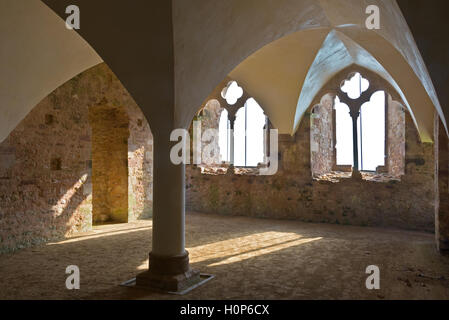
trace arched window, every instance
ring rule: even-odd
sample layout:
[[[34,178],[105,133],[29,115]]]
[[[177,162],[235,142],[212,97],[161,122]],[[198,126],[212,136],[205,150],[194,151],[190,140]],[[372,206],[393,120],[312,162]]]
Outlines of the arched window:
[[[197,118],[200,122],[200,126],[196,130],[201,133],[201,146],[197,148],[192,148],[194,159],[201,159],[199,166],[204,174],[226,174],[230,166],[239,168],[233,168],[232,172],[236,174],[250,174],[257,173],[259,164],[266,165],[268,141],[267,137],[268,119],[263,110],[254,98],[250,98],[243,90],[236,81],[229,81],[216,98],[212,96],[198,113]]]
[[[334,106],[335,111],[336,135],[336,143],[335,147],[336,151],[336,162],[337,166],[343,166],[348,165],[353,166],[353,139],[352,120],[349,113],[349,107],[345,104],[341,102],[338,96],[336,96]]]
[[[376,171],[378,167],[385,166],[385,91],[378,91],[372,95],[371,100],[364,103],[361,107],[357,123],[358,151],[358,157],[359,169],[362,171]],[[353,139],[352,120],[350,116],[350,111],[348,106],[340,101],[338,95],[335,99],[336,137],[336,162],[337,166],[353,165]]]
[[[362,178],[370,179],[367,175],[382,175],[386,176],[378,181],[392,178],[397,179],[404,173],[405,136],[405,110],[399,102],[394,100],[384,89],[390,88],[379,76],[367,71],[369,80],[358,72],[354,72],[341,82],[338,75],[328,83],[329,87],[322,90],[329,92],[323,95],[320,102],[313,107],[311,115],[311,149],[312,173],[315,178],[329,178],[329,173],[333,177],[349,177],[348,172],[362,171]]]
[[[226,163],[230,161],[230,136],[229,138],[230,132],[230,123],[228,117],[228,111],[225,109],[223,109],[220,116],[219,125],[219,143],[220,155],[220,159],[221,163],[226,162]]]
[[[336,165],[350,165],[354,166],[354,139],[357,140],[357,163],[359,171],[378,171],[378,167],[385,167],[385,91],[380,91],[376,92],[371,96],[370,100],[365,102],[361,97],[364,92],[367,91],[370,85],[368,80],[363,78],[360,73],[355,73],[347,80],[343,81],[341,87],[341,91],[349,97],[354,103],[351,110],[348,105],[341,102],[338,96],[335,98],[336,148]],[[357,130],[355,134],[353,128],[353,119],[357,118]],[[353,136],[357,133],[357,137]]]
[[[265,149],[264,128],[267,123],[267,118],[262,109],[254,99],[250,98],[246,102],[244,106],[237,111],[234,127],[234,165],[238,167],[256,167],[259,163],[263,163],[265,159]]]
[[[371,100],[364,103],[361,107],[358,122],[358,141],[359,145],[358,152],[360,171],[377,171],[378,167],[382,167],[385,166],[385,91],[378,91],[371,96]]]
[[[235,105],[238,100],[243,96],[243,90],[238,84],[236,81],[230,81],[225,88],[222,89],[221,95],[228,105]]]
[[[341,90],[344,94],[345,92],[349,98],[354,100],[360,98],[360,97],[364,91],[365,92],[369,87],[369,82],[366,78],[365,80],[360,73],[356,72],[351,76],[349,80],[344,80],[341,86]]]

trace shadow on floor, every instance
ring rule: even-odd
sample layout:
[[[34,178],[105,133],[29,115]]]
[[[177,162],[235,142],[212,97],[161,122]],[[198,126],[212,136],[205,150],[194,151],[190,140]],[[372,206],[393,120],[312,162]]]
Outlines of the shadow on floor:
[[[109,226],[86,235],[70,238],[63,241],[0,256],[0,299],[380,299],[401,298],[422,299],[449,299],[449,259],[439,256],[433,247],[433,235],[415,232],[346,226],[318,224],[238,217],[229,217],[192,213],[187,215],[186,240],[193,268],[216,275],[215,279],[183,296],[166,295],[133,288],[119,287],[120,283],[130,279],[147,268],[147,260],[151,245],[151,221],[136,222],[131,225]],[[79,265],[81,276],[81,290],[67,290],[65,286],[65,268],[69,265]],[[367,290],[365,286],[367,276],[365,272],[367,265],[378,265],[381,271],[381,290]]]

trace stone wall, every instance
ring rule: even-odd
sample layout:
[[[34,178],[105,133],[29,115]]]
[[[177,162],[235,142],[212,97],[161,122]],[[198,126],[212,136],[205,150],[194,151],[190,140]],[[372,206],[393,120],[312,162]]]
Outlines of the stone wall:
[[[153,209],[152,205],[153,193],[153,137],[148,123],[140,109],[135,103],[127,104],[127,109],[129,121],[128,158],[128,221],[134,221],[138,219],[152,218]]]
[[[437,164],[435,167],[435,174],[438,178],[435,182],[435,190],[437,199],[435,208],[436,236],[436,241],[438,249],[441,253],[449,254],[449,141],[444,126],[439,117],[438,114],[435,114],[435,126],[434,130],[435,140],[435,158],[438,159]]]
[[[124,223],[128,222],[128,150],[129,128],[129,121],[126,109],[122,106],[111,106],[101,103],[89,108],[89,120],[92,130],[92,172],[93,200],[92,215],[94,224],[109,222],[117,222]]]
[[[351,178],[340,179],[337,183],[329,181],[315,181],[311,175],[310,114],[303,119],[294,139],[279,139],[279,172],[274,176],[234,175],[229,169],[227,175],[204,175],[194,166],[188,166],[186,172],[186,200],[187,210],[203,212],[212,212],[227,215],[240,215],[271,218],[294,219],[310,222],[321,222],[357,225],[391,227],[434,232],[434,212],[435,202],[434,179],[434,154],[433,145],[421,143],[416,129],[410,116],[406,113],[405,126],[405,174],[400,181],[390,180],[381,182]]]
[[[405,131],[404,127],[405,119],[405,108],[399,103],[393,100],[389,94],[388,97],[388,107],[386,117],[388,122],[386,135],[387,143],[387,165],[388,173],[393,176],[400,176],[404,174],[405,166]]]
[[[218,125],[220,121],[221,114],[224,110],[221,106],[218,100],[214,99],[210,99],[206,104],[201,113],[200,119],[201,121],[201,131],[202,135],[201,140],[201,158],[202,164],[217,165],[221,165],[218,131]],[[215,131],[208,131],[209,130],[215,130]],[[215,134],[211,133],[215,132]]]
[[[106,104],[114,107],[123,106],[128,114],[129,120],[128,159],[130,178],[130,220],[151,215],[152,200],[151,185],[147,182],[152,180],[152,138],[149,126],[139,108],[117,78],[105,64],[100,64],[82,73],[57,89],[43,100],[32,110],[0,145],[0,252],[7,252],[35,244],[57,239],[76,233],[90,230],[92,223],[92,181],[91,128],[89,122],[89,107],[100,104]]]
[[[334,160],[334,150],[333,137],[334,133],[333,118],[333,112],[334,100],[331,94],[326,94],[321,100],[320,104],[316,106],[312,109],[311,120],[311,163],[313,176],[320,176],[330,172],[333,170]]]

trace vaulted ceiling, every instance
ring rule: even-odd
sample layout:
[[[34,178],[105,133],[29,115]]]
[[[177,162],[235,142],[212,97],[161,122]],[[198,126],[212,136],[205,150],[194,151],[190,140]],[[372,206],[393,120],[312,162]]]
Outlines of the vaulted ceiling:
[[[446,119],[449,117],[449,20],[447,16],[449,12],[449,1],[445,0],[420,1],[398,0],[398,3],[411,30],[428,70],[435,88]]]
[[[158,1],[136,0],[129,2],[101,0],[0,0],[0,38],[2,42],[0,53],[0,139],[1,142],[25,115],[44,97],[75,75],[104,60],[116,74],[147,116],[154,133],[167,132],[175,127],[187,127],[204,99],[228,76],[238,81],[262,106],[281,133],[294,133],[305,111],[323,85],[337,73],[351,64],[357,64],[378,74],[394,87],[413,115],[423,141],[432,141],[433,113],[435,109],[443,116],[443,111],[423,60],[400,9],[394,1],[335,0],[232,0]],[[67,30],[61,17],[66,17],[65,8],[70,4],[79,5],[81,12],[81,29],[77,32]],[[368,31],[365,26],[365,8],[370,4],[378,4],[381,14],[381,29]]]
[[[101,59],[84,39],[75,32],[66,29],[60,17],[39,0],[0,0],[0,142],[4,140],[7,136],[28,113],[37,104],[55,89],[81,72],[99,63]]]

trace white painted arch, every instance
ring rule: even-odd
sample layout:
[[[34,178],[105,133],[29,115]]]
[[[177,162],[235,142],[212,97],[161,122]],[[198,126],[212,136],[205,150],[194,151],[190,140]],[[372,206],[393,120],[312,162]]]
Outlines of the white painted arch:
[[[103,61],[95,52],[75,31],[66,29],[65,22],[39,0],[0,0],[0,142],[4,140],[25,116],[43,99],[54,90],[83,71]]]
[[[256,98],[281,133],[294,133],[315,92],[335,74],[349,64],[358,64],[379,74],[399,92],[414,116],[422,141],[432,141],[433,113],[436,109],[446,125],[434,88],[412,36],[395,0],[226,0],[173,0],[174,87],[175,93],[174,117],[170,127],[187,127],[201,104],[219,83],[228,76],[242,84],[247,92]],[[66,29],[63,20],[39,0],[0,0],[0,36],[2,43],[0,55],[0,142],[4,139],[36,104],[55,89],[78,74],[103,61],[94,50],[75,32]],[[381,30],[369,30],[364,27],[367,4],[378,4],[381,14]],[[132,94],[134,89],[128,86],[127,90]],[[155,30],[146,30],[150,35]],[[150,102],[145,108],[152,107]]]

